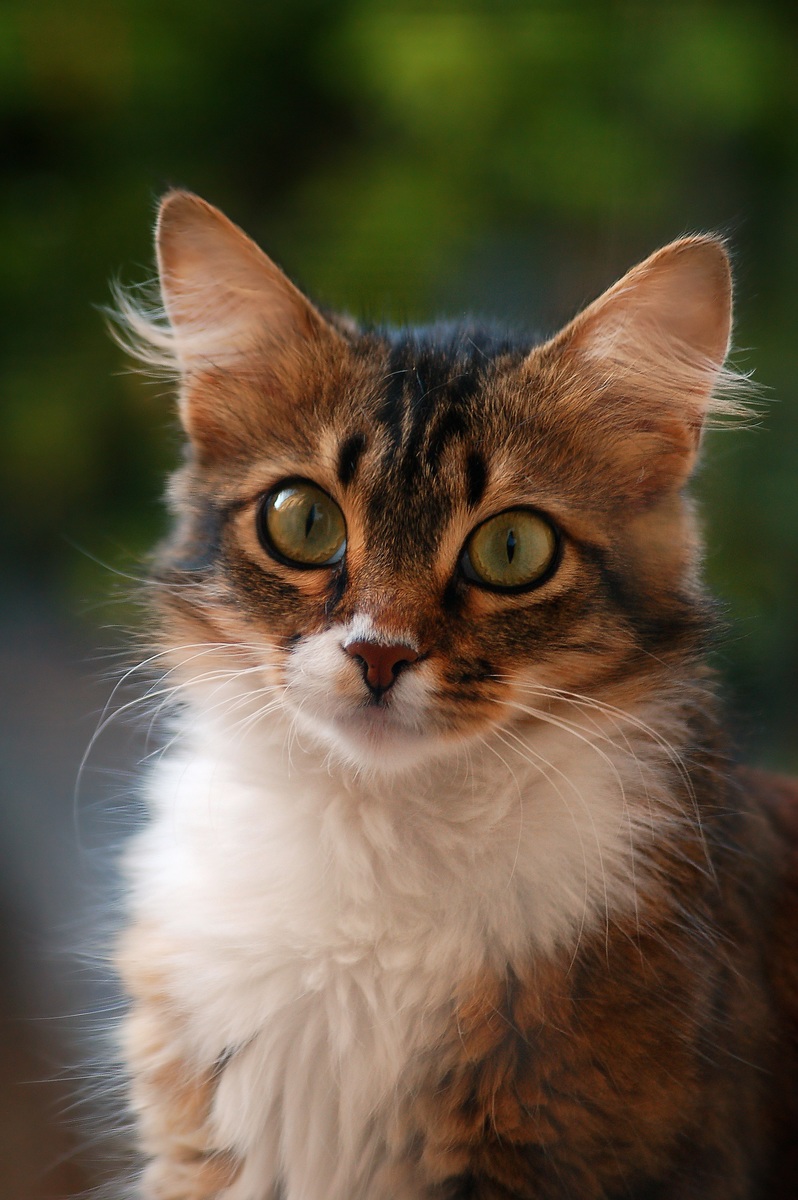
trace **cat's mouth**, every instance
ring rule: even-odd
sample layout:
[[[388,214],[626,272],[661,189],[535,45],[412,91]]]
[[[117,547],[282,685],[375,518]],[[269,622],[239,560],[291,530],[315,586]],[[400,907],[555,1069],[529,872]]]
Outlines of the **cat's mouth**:
[[[421,736],[422,730],[402,716],[391,695],[370,698],[360,705],[344,713],[337,714],[336,723],[344,729],[356,730],[373,739],[394,737],[405,738]]]
[[[380,695],[369,696],[361,705],[359,711],[367,713],[375,711],[379,712],[388,712],[391,708],[393,698],[391,692]]]
[[[313,725],[316,735],[321,733],[327,746],[340,753],[347,759],[372,768],[381,768],[393,771],[398,767],[412,766],[427,755],[437,742],[428,725],[411,717],[405,706],[397,703],[390,694],[380,698],[371,698],[359,704],[335,706],[335,710],[314,721]]]

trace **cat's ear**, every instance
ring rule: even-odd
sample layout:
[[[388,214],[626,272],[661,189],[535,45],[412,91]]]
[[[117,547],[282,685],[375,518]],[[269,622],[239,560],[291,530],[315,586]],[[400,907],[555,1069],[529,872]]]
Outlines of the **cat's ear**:
[[[180,405],[182,421],[192,440],[208,449],[217,449],[245,434],[254,414],[246,412],[245,388],[240,388],[241,404],[219,404],[207,387],[207,380],[224,375],[245,381],[254,368],[263,374],[264,392],[292,391],[292,376],[301,373],[303,357],[319,342],[340,338],[308,300],[253,241],[213,206],[189,192],[171,191],[161,202],[156,229],[156,247],[162,299],[172,332],[173,350],[182,378]]]
[[[180,367],[186,372],[214,365],[230,365],[259,343],[286,345],[297,339],[314,337],[325,323],[313,306],[257,245],[216,208],[189,192],[175,191],[168,193],[160,205],[156,229],[156,246],[161,289],[166,312],[173,330]]]
[[[733,377],[723,370],[731,332],[732,298],[729,259],[723,243],[714,237],[698,236],[675,241],[639,264],[581,313],[549,344],[552,351],[567,358],[569,370],[586,383],[577,400],[598,442],[604,438],[625,467],[627,475],[636,475],[643,494],[682,484],[693,468],[707,413],[734,406],[723,398]]]

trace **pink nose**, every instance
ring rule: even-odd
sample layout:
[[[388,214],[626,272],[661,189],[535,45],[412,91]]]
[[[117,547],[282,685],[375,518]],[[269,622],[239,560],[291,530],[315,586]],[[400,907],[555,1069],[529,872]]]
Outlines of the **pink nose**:
[[[344,647],[346,653],[363,664],[365,681],[374,692],[379,694],[390,688],[401,669],[417,660],[419,655],[408,646],[400,644],[386,645],[363,641],[350,643]]]

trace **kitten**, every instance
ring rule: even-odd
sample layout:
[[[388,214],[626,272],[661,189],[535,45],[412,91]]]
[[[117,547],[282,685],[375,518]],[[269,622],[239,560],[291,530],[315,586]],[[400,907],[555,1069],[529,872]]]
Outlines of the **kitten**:
[[[705,651],[713,626],[691,503],[684,494],[708,415],[734,409],[734,378],[723,368],[730,330],[730,276],[723,244],[710,237],[683,238],[636,267],[550,341],[537,345],[466,324],[388,331],[321,314],[241,231],[196,196],[173,191],[162,203],[156,240],[166,323],[122,303],[139,356],[177,371],[188,458],[169,485],[174,531],[153,562],[154,653],[173,712],[173,738],[146,783],[152,821],[129,849],[130,917],[118,961],[131,1004],[122,1035],[145,1165],[137,1193],[149,1200],[561,1200],[737,1200],[796,1196],[797,789],[730,764]]]

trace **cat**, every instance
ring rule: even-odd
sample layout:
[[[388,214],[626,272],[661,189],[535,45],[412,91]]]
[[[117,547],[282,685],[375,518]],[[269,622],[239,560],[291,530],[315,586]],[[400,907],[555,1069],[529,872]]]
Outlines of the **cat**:
[[[686,236],[639,264],[549,341],[538,343],[465,322],[406,329],[366,328],[315,308],[243,232],[196,195],[176,190],[163,199],[156,228],[162,317],[121,296],[121,316],[135,354],[176,376],[187,457],[168,487],[174,530],[152,559],[153,694],[172,710],[169,744],[145,781],[151,819],[126,852],[130,915],[116,959],[131,1004],[120,1034],[143,1161],[136,1194],[147,1200],[747,1200],[798,1195],[796,1053],[798,788],[733,764],[707,653],[717,621],[700,577],[700,541],[686,486],[713,415],[740,410],[738,383],[725,365],[732,317],[729,260],[721,240]]]

